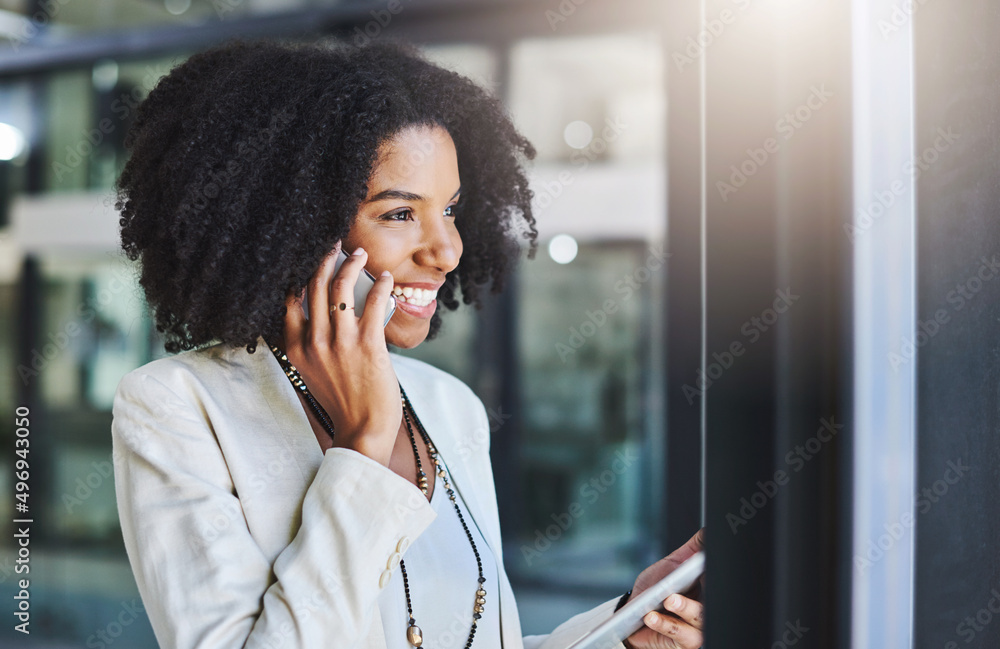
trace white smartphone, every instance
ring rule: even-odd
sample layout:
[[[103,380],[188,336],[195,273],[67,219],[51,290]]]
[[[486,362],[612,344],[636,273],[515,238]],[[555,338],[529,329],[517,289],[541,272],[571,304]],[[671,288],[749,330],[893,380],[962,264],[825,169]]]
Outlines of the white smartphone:
[[[568,649],[612,649],[624,640],[644,626],[643,618],[651,611],[664,612],[663,601],[673,593],[682,593],[690,588],[704,572],[705,557],[703,552],[697,552],[671,573],[653,586],[645,590],[615,613],[607,620],[570,645]]]
[[[360,318],[363,314],[368,294],[375,284],[375,279],[366,269],[362,268],[362,272],[359,276],[354,288],[354,315]],[[383,326],[387,325],[396,308],[396,301],[394,296],[390,295]],[[342,248],[335,264],[334,275],[338,272],[344,261],[350,257]],[[303,302],[303,309],[307,318],[309,317],[308,302],[308,287],[307,285]]]

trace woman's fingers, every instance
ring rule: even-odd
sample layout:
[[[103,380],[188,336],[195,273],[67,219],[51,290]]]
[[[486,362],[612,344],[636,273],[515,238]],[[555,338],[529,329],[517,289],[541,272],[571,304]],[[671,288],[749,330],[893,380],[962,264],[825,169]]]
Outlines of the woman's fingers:
[[[643,619],[646,626],[629,637],[629,642],[626,646],[632,649],[699,649],[703,643],[703,607],[700,602],[674,593],[663,601],[663,607],[670,613],[663,613],[656,611],[647,614]]]
[[[695,553],[702,550],[704,546],[704,528],[696,533],[682,546],[642,571],[635,581],[633,588],[633,596],[637,596],[675,570]]]
[[[696,553],[704,549],[704,528],[701,528],[682,546],[668,556],[678,565],[686,560]]]
[[[703,629],[703,605],[697,601],[678,594],[673,594],[664,601],[664,605],[665,609],[673,613],[692,626],[697,629]]]
[[[700,630],[683,621],[661,613],[654,611],[647,614],[643,619],[644,623],[652,630],[672,640],[676,646],[686,649],[697,649],[703,645],[703,635]]]
[[[384,344],[384,325],[387,306],[393,285],[393,277],[389,271],[384,271],[376,279],[375,283],[367,295],[363,315],[359,324],[362,336],[367,337],[374,335],[380,344]]]
[[[361,305],[355,305],[354,288],[368,258],[367,252],[359,247],[345,260],[333,278],[330,287],[330,295],[331,317],[339,339],[343,342],[352,342],[344,339],[343,333],[345,329],[350,330],[351,324],[356,324],[356,310]],[[346,305],[344,309],[339,308],[341,304]]]
[[[321,262],[306,287],[307,315],[301,313],[302,296],[290,296],[286,301],[285,338],[286,354],[299,371],[313,396],[329,414],[337,434],[334,445],[353,449],[387,466],[403,415],[399,389],[379,321],[378,330],[367,334],[363,341],[359,341],[359,326],[354,307],[371,306],[373,324],[384,310],[392,284],[392,275],[384,276],[373,290],[376,294],[366,305],[354,304],[355,285],[367,259],[367,254],[360,249],[346,259],[337,245]],[[341,303],[352,308],[339,309]]]
[[[334,274],[337,259],[340,253],[340,242],[327,255],[311,278],[308,287],[307,296],[309,308],[309,331],[312,344],[328,346],[331,339],[331,332],[330,319],[328,315],[330,298],[328,285]]]

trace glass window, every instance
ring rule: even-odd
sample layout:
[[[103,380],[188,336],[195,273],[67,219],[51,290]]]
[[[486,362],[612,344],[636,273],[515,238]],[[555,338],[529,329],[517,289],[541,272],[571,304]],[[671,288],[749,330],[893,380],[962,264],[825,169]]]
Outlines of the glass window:
[[[110,411],[115,390],[121,377],[131,369],[148,362],[150,351],[148,330],[152,325],[138,284],[134,267],[123,259],[51,257],[45,257],[42,264],[45,296],[41,335],[38,339],[40,362],[44,367],[39,376],[43,401],[49,407],[71,409],[77,408]]]
[[[544,633],[569,610],[578,612],[630,587],[638,573],[660,555],[654,522],[661,512],[663,438],[661,349],[666,224],[665,95],[662,46],[654,35],[631,34],[523,41],[511,48],[509,104],[518,126],[539,151],[531,178],[541,247],[535,260],[521,263],[517,285],[519,399],[521,415],[516,521],[505,521],[505,559],[521,603],[524,633]]]
[[[661,380],[650,343],[650,330],[657,328],[665,259],[644,242],[583,245],[572,263],[558,264],[545,254],[522,268],[518,327],[523,428],[520,458],[523,495],[523,523],[517,531],[517,551],[508,556],[515,572],[526,579],[543,578],[548,584],[581,582],[567,567],[574,564],[590,566],[584,584],[616,583],[641,569],[646,552],[656,548],[646,523],[658,510],[648,482],[658,469],[655,450],[659,442],[660,413],[647,405],[655,398]]]
[[[91,76],[88,70],[80,69],[53,74],[47,79],[45,103],[45,144],[44,159],[46,163],[44,187],[50,191],[86,190],[89,186],[90,158],[96,152],[89,136],[94,124],[93,115],[93,97]]]
[[[34,94],[30,83],[23,80],[0,83],[0,249],[13,247],[3,228],[9,224],[11,203],[14,195],[24,187],[26,181],[25,168],[32,143],[37,140],[42,127],[35,107]],[[0,255],[7,265],[17,256],[13,254]],[[5,277],[10,275],[6,267],[1,271]]]
[[[98,61],[90,68],[57,73],[48,78],[46,104],[46,191],[110,191],[126,160],[125,137],[135,117],[137,107],[162,76],[185,59],[184,54],[172,57],[120,63],[110,59]]]
[[[312,4],[316,4],[315,0],[90,0],[84,2],[73,2],[65,0],[53,0],[44,2],[14,2],[0,3],[0,7],[11,14],[9,25],[3,36],[16,48],[44,38],[48,42],[78,38],[97,33],[142,28],[195,26],[207,22],[300,8]],[[21,19],[15,23],[14,15]]]
[[[0,356],[11,359],[10,368],[16,368],[10,396],[3,390],[1,411],[13,419],[12,409],[19,401],[18,389],[37,387],[39,402],[31,417],[32,483],[30,505],[33,522],[31,582],[33,632],[44,638],[95,644],[117,640],[125,646],[155,646],[155,639],[143,611],[122,542],[115,495],[110,437],[112,397],[122,374],[150,360],[150,320],[132,269],[118,256],[60,250],[40,256],[38,285],[26,288],[40,292],[38,323],[29,366],[14,367],[22,341],[17,340],[13,317],[27,317],[13,306],[16,290],[12,283],[0,288],[3,305],[0,321]],[[10,533],[0,547],[0,593],[12,598],[16,584],[10,571],[17,551]],[[0,468],[0,514],[13,520],[13,476],[8,465]],[[0,632],[0,645],[18,641],[11,626]],[[13,449],[12,429],[8,428],[3,440]],[[129,620],[128,624],[107,626],[110,620]],[[123,610],[136,613],[118,618]]]

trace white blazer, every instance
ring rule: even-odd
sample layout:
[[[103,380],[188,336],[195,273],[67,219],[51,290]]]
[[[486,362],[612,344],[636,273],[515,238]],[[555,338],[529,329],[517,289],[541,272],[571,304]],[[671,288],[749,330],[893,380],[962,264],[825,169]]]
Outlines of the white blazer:
[[[262,339],[253,354],[219,345],[156,360],[124,376],[114,399],[112,433],[117,502],[125,544],[142,599],[160,646],[166,649],[306,648],[387,649],[377,601],[389,559],[424,531],[437,515],[417,487],[381,464],[353,450],[332,448],[323,454],[294,389]],[[500,529],[489,451],[489,422],[482,403],[463,382],[422,362],[392,354],[392,362],[399,379],[452,475],[453,482],[498,563],[501,584],[486,583],[487,606],[499,606],[503,649],[563,649],[612,614],[617,597],[562,623],[551,634],[522,637],[515,599],[503,567]]]

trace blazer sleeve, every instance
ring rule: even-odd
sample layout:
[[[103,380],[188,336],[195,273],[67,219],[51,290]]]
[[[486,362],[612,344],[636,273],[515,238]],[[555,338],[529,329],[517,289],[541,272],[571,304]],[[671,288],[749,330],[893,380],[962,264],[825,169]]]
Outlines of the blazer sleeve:
[[[589,610],[579,614],[562,623],[549,634],[523,636],[523,642],[524,649],[564,649],[593,629],[597,626],[611,617],[619,599],[620,595]],[[624,644],[620,642],[613,645],[608,645],[606,649],[624,649]]]
[[[125,545],[142,599],[158,641],[162,649],[315,648],[351,649],[378,623],[376,601],[381,588],[379,578],[402,536],[415,539],[437,515],[416,487],[381,464],[353,450],[334,448],[327,451],[301,505],[301,525],[291,543],[271,563],[256,543],[247,526],[226,463],[203,407],[193,396],[186,400],[141,368],[128,374],[119,385],[114,402],[112,432],[117,502]],[[248,422],[247,443],[253,443],[252,422]],[[289,502],[300,502],[290,493]]]

